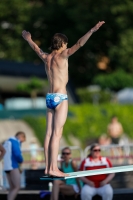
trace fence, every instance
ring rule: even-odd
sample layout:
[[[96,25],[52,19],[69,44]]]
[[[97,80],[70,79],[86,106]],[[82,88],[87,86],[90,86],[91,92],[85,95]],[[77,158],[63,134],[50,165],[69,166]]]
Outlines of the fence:
[[[24,168],[22,169],[32,169],[45,168],[44,151],[44,149],[42,148],[36,148],[38,149],[34,149],[33,152],[28,149],[23,150],[23,156],[25,161],[24,162],[22,167]],[[84,157],[84,152],[80,147],[76,146],[69,146],[69,149],[70,147],[72,153],[72,157],[76,160],[79,164],[80,162]],[[59,149],[58,162],[58,164],[59,166],[62,159],[61,158],[61,152],[62,148]]]

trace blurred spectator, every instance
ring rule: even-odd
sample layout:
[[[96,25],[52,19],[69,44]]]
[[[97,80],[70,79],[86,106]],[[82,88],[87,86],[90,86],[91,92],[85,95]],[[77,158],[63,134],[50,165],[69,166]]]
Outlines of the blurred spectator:
[[[15,199],[20,188],[20,172],[21,172],[19,168],[19,163],[20,165],[23,161],[23,159],[21,151],[21,143],[25,141],[26,139],[25,133],[21,131],[17,133],[16,133],[15,137],[10,137],[6,142],[5,140],[4,147],[6,151],[4,158],[4,170],[6,174],[9,185],[9,192],[7,198],[9,200],[13,200]]]
[[[111,139],[111,143],[114,144],[119,144],[120,139],[123,133],[123,128],[120,122],[118,122],[118,118],[115,116],[114,115],[111,119],[111,123],[107,126],[107,132]]]
[[[66,181],[65,182],[61,180],[56,180],[53,182],[53,186],[50,200],[58,200],[58,197],[60,191],[63,195],[69,195],[67,196],[75,195],[75,196],[79,193],[80,189],[80,184],[79,179],[71,178],[73,179],[66,179]],[[77,171],[78,168],[76,163],[71,157],[71,151],[69,147],[65,147],[64,149],[63,147],[62,153],[62,157],[63,161],[61,163],[61,168],[63,172],[67,173]]]
[[[100,145],[110,145],[111,144],[111,140],[109,136],[105,134],[102,134],[99,138],[98,142],[99,142]]]
[[[96,175],[84,177],[79,178],[84,182],[84,185],[81,191],[81,200],[92,200],[93,196],[94,196],[97,194],[101,196],[102,198],[102,200],[112,200],[113,196],[113,190],[110,184],[108,183],[113,179],[114,175],[115,174],[108,174],[110,175],[104,174],[100,174],[102,175]],[[105,157],[102,157],[100,151],[101,151],[100,146],[99,144],[95,143],[91,146],[90,150],[90,154],[82,161],[80,168],[81,171],[87,170],[91,170],[105,168],[112,167],[110,160]]]

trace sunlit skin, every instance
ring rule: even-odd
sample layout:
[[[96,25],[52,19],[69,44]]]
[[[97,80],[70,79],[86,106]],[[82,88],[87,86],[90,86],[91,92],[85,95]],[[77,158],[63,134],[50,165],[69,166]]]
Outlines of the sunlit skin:
[[[72,55],[85,44],[92,34],[100,28],[100,27],[106,22],[102,21],[98,23],[89,31],[74,44],[71,48],[67,48],[67,44],[63,43],[61,48],[57,50],[53,50],[50,54],[44,52],[35,44],[31,38],[31,34],[28,32],[24,30],[22,33],[23,38],[28,42],[31,47],[43,61],[45,64],[45,68],[47,75],[47,76],[49,83],[49,93],[56,93],[67,94],[66,87],[68,80],[68,58]],[[62,172],[58,169],[57,160],[60,140],[62,135],[63,127],[65,123],[67,118],[68,106],[68,102],[69,101],[65,100],[57,106],[54,110],[50,109],[47,109],[47,125],[45,138],[44,145],[44,150],[46,166],[45,170],[45,174],[62,177],[66,176],[68,175]]]
[[[107,131],[109,135],[110,136],[114,138],[120,137],[122,135],[123,131],[122,125],[119,123],[117,117],[113,117],[110,124],[108,125],[107,130]]]

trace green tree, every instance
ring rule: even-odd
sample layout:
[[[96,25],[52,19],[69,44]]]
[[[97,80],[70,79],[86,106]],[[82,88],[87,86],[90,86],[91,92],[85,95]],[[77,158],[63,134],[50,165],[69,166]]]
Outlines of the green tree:
[[[22,51],[23,52],[24,51],[21,36],[21,32],[24,27],[24,26],[29,20],[29,19],[28,15],[32,15],[30,14],[31,12],[32,5],[29,0],[29,2],[21,0],[11,0],[13,1],[7,0],[1,0],[0,3],[0,23],[1,27],[0,36],[1,40],[0,45],[0,59],[6,59],[20,61],[24,60]]]
[[[68,47],[72,46],[75,42],[100,20],[105,20],[106,24],[96,33],[94,34],[84,47],[80,49],[77,53],[70,58],[69,65],[70,65],[69,69],[70,77],[76,86],[86,86],[92,83],[95,76],[102,72],[100,64],[104,65],[104,70],[105,74],[113,73],[117,69],[122,68],[127,73],[133,74],[133,61],[132,57],[133,35],[133,28],[132,24],[133,12],[133,0],[122,0],[124,1],[116,0],[108,1],[102,0],[98,1],[88,0],[70,0],[72,1],[64,0],[37,0],[39,1],[31,0],[26,1],[20,0],[1,0],[0,5],[0,19],[1,29],[0,36],[2,40],[0,44],[0,58],[21,61],[41,62],[41,61],[23,40],[21,36],[21,31],[24,29],[29,30],[32,34],[33,39],[44,51],[48,52],[48,48],[50,44],[50,40],[55,32],[61,32],[67,35],[69,39],[69,43]],[[107,58],[108,62],[104,62],[102,58]]]
[[[20,92],[24,92],[30,94],[32,101],[33,108],[34,108],[36,107],[35,100],[37,98],[37,94],[41,91],[41,93],[43,89],[45,91],[44,87],[45,89],[47,86],[47,81],[45,81],[45,82],[35,77],[32,77],[28,83],[22,83],[18,84],[17,88],[16,89]]]
[[[116,71],[110,74],[106,74],[105,76],[105,74],[97,75],[94,79],[94,84],[98,84],[99,85],[104,89],[110,88],[115,91],[117,91],[123,88],[128,87],[133,87],[133,84],[132,75],[129,74],[120,69],[121,70],[116,70]]]

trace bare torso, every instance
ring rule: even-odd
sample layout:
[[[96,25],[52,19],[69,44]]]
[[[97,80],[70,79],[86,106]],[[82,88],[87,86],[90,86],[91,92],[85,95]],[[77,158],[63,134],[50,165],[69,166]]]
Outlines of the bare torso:
[[[66,94],[66,85],[68,81],[68,59],[61,56],[61,53],[57,53],[53,51],[51,54],[48,54],[45,60],[45,68],[47,75],[49,83],[49,93],[59,93]]]

